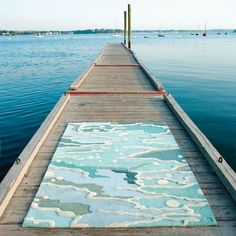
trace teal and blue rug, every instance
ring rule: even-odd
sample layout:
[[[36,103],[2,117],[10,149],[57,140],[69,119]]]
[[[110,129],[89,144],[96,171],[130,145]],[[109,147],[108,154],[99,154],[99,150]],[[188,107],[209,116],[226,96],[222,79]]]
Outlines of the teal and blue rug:
[[[201,190],[193,174],[181,153],[180,149],[176,142],[167,125],[163,123],[143,123],[69,123],[50,163],[47,171],[23,223],[23,227],[48,227],[65,228],[88,227],[144,227],[167,226],[192,226],[215,225],[216,221],[208,203]]]

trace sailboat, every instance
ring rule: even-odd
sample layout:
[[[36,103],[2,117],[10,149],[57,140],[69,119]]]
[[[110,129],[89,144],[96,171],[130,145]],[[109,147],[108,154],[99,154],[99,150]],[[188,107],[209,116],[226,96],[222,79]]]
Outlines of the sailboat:
[[[203,34],[204,38],[205,37],[207,36],[207,32],[206,27],[207,29],[207,23],[205,23],[205,30]]]
[[[162,31],[159,30],[158,37],[165,37],[165,36]]]
[[[116,24],[115,22],[115,27],[113,31],[113,37],[121,37],[121,35],[117,34],[117,31]]]
[[[164,37],[166,36],[162,33],[160,33],[159,32],[158,37]]]
[[[195,34],[197,37],[199,34],[199,25],[198,23],[198,28],[196,33]]]
[[[115,32],[113,35],[113,37],[121,37],[121,35],[120,35]]]

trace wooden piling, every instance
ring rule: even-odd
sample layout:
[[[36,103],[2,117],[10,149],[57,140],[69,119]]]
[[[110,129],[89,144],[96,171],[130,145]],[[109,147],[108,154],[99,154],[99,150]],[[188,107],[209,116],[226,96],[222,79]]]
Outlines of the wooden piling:
[[[128,4],[128,47],[130,50],[131,46],[131,6],[132,5]]]
[[[124,45],[126,45],[126,39],[127,25],[127,13],[128,12],[124,11]]]

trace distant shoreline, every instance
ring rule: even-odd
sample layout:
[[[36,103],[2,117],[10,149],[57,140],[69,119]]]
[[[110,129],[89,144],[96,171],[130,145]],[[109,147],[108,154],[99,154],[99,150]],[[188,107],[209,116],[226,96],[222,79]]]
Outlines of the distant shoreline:
[[[89,29],[85,30],[80,30],[60,31],[54,30],[42,31],[38,30],[26,31],[5,30],[0,30],[0,36],[11,36],[30,35],[49,35],[68,34],[105,34],[103,33],[112,34],[120,33],[124,32],[120,29]],[[176,30],[173,29],[169,30],[133,30],[134,33],[183,33],[193,33],[198,31],[196,30]],[[208,32],[216,33],[218,32],[222,33],[223,32],[232,33],[236,33],[236,29],[209,29]],[[202,32],[202,30],[199,31]]]

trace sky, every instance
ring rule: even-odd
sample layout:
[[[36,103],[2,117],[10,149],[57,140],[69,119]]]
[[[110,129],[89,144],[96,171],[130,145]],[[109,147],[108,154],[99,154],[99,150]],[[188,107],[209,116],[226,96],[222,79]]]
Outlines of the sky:
[[[123,24],[123,11],[127,9],[127,4],[131,2],[132,8],[132,29],[197,29],[199,24],[200,29],[203,29],[207,20],[207,28],[219,28],[232,29],[236,28],[236,0],[129,0],[131,1],[123,0],[0,0],[0,29],[15,30],[70,30],[83,29],[106,28],[122,28]]]

